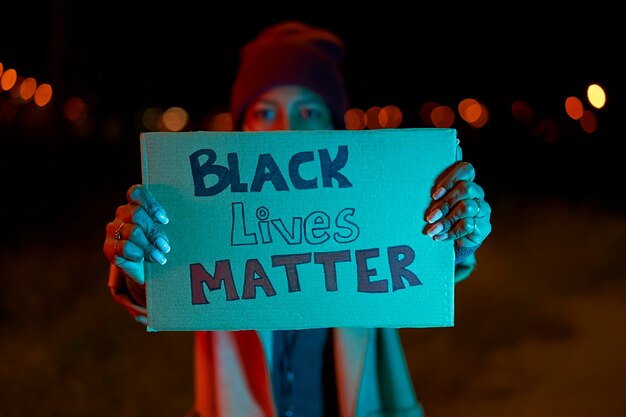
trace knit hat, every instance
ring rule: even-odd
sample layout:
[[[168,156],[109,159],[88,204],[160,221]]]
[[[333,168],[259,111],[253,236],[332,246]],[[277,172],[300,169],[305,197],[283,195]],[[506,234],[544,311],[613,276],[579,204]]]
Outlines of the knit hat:
[[[240,53],[240,66],[231,93],[231,112],[234,128],[239,128],[246,108],[254,99],[267,90],[277,85],[293,84],[309,88],[323,98],[331,110],[336,129],[345,127],[344,116],[347,106],[347,94],[339,64],[344,55],[344,44],[338,36],[327,30],[292,20],[276,24],[265,29],[256,37],[242,47]]]

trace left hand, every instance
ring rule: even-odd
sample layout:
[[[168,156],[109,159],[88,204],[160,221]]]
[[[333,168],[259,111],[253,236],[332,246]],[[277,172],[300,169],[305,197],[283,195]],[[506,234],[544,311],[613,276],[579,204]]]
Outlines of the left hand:
[[[475,172],[473,165],[459,160],[441,174],[435,182],[432,195],[433,201],[425,215],[427,223],[424,232],[437,241],[446,240],[454,240],[456,247],[474,247],[480,245],[491,232],[492,228],[490,220],[491,214],[491,207],[485,199],[485,194],[483,188],[474,182]]]

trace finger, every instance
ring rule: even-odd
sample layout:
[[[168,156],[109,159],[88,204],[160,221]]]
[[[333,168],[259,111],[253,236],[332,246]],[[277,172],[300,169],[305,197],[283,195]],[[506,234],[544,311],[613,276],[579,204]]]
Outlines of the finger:
[[[475,178],[475,171],[473,165],[467,162],[460,161],[454,164],[450,169],[445,171],[437,180],[434,187],[434,191],[431,197],[435,200],[438,200],[443,197],[446,193],[454,187],[456,182],[463,181],[473,181]]]
[[[464,222],[462,221],[458,222],[447,235],[447,238],[455,240],[455,244],[466,247],[470,247],[480,245],[492,231],[492,226],[488,215],[482,217],[476,216],[466,218]]]
[[[114,263],[119,266],[123,261],[138,262],[144,262],[142,261],[155,262],[164,265],[167,261],[163,251],[160,250],[147,240],[145,236],[142,238],[135,238],[132,240],[120,240],[114,248]],[[144,236],[142,234],[137,236]]]
[[[120,235],[120,239],[115,238],[114,233],[109,233],[108,231],[115,222],[112,222],[107,225],[107,235],[103,247],[103,251],[109,262],[119,266],[124,260],[136,262],[141,262],[144,258],[143,252],[133,249],[132,245],[129,246],[130,241],[125,238],[124,228],[130,226],[127,224],[123,224],[123,227],[116,228],[115,230],[119,229]]]
[[[130,251],[127,249],[132,248],[132,243],[126,240],[115,240],[113,247],[113,251],[114,257],[113,263],[117,266],[121,266],[124,262],[130,262],[139,263],[144,261],[144,257],[142,253],[139,253]]]
[[[449,215],[452,209],[465,200],[472,200],[472,198],[477,198],[482,201],[484,194],[484,190],[477,184],[471,181],[459,181],[454,187],[438,200],[434,201],[429,208],[426,214],[426,219],[428,223],[433,223]],[[477,215],[479,208],[478,204],[473,201],[468,201],[463,203],[465,209],[470,209],[469,215]]]
[[[159,229],[159,225],[145,209],[143,206],[134,203],[130,203],[123,206],[119,206],[115,216],[120,220],[125,222],[124,231],[130,230],[126,236],[132,236],[132,238],[138,246],[142,247],[145,245],[146,239],[164,253],[168,253],[170,249],[169,241],[165,233]],[[139,226],[138,229],[133,226]],[[111,230],[107,229],[108,233]]]
[[[427,217],[427,222],[431,223],[431,226],[427,227],[427,234],[437,240],[450,237],[450,231],[456,227],[456,224],[468,218],[474,217],[477,214],[478,206],[473,199],[464,199],[456,203],[448,208],[446,200],[437,204],[443,204],[440,209],[436,210],[434,215]],[[455,235],[451,237],[458,237]]]
[[[164,255],[170,251],[170,246],[166,235],[157,227],[155,222],[150,219],[146,216],[147,221],[152,225],[148,227],[136,224],[124,226],[131,229],[128,238],[124,253],[128,259],[135,260],[142,258],[148,261],[156,262],[162,265],[168,261]]]
[[[118,208],[118,217],[107,225],[107,236],[103,250],[110,262],[118,265],[125,260],[141,263],[144,259],[161,264],[167,263],[165,255],[171,250],[166,234],[159,229],[156,222],[139,206],[129,204]],[[127,222],[122,221],[119,217],[123,217]]]
[[[116,252],[115,247],[116,240],[112,239],[107,235],[103,243],[103,245],[102,249],[105,256],[110,263],[114,263],[115,261],[115,256]]]
[[[116,267],[123,271],[124,274],[132,279],[139,284],[143,285],[145,281],[144,261],[134,262],[122,257],[116,257],[116,261],[114,264]]]
[[[130,240],[118,240],[109,238],[104,245],[113,248],[104,252],[110,252],[112,255],[111,263],[123,271],[123,273],[141,285],[143,285],[145,281],[143,251],[139,250]]]
[[[164,209],[158,201],[144,185],[140,184],[135,184],[128,189],[127,194],[127,199],[130,203],[139,205],[149,214],[151,218],[163,224],[167,224],[169,220]]]
[[[449,230],[447,238],[449,239],[456,240],[465,237],[472,240],[471,238],[479,235],[479,230],[477,226],[477,221],[476,217],[471,216],[462,219],[454,224],[452,228]]]
[[[474,198],[474,201],[478,200],[478,204],[479,208],[478,212],[475,217],[488,219],[491,217],[492,209],[489,203],[483,198]]]
[[[475,232],[476,236],[477,243],[481,243],[492,231],[492,226],[489,218],[485,217],[476,217],[476,228]]]
[[[125,223],[116,217],[113,221],[109,222],[106,226],[105,240],[103,244],[103,251],[106,257],[110,263],[115,263],[115,257],[117,253],[117,249],[118,243],[121,238],[121,230]],[[118,240],[115,236],[119,234],[120,238]]]

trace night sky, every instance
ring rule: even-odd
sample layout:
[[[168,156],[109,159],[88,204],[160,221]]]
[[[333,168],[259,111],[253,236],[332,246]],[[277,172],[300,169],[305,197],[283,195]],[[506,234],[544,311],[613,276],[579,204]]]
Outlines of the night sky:
[[[419,9],[390,5],[364,6],[335,10],[336,4],[306,4],[307,10],[269,10],[260,6],[255,9],[237,3],[223,4],[179,1],[166,6],[145,2],[108,2],[99,6],[88,2],[50,1],[37,8],[22,4],[6,7],[1,28],[0,61],[24,74],[52,84],[55,90],[54,117],[50,125],[34,132],[16,122],[0,124],[0,135],[7,137],[26,137],[14,143],[18,148],[46,136],[44,156],[59,149],[62,155],[90,153],[97,159],[115,156],[119,166],[105,178],[125,184],[138,178],[137,115],[142,108],[180,106],[188,110],[192,123],[198,123],[206,114],[227,110],[229,89],[238,64],[238,48],[265,26],[284,19],[295,18],[332,29],[344,39],[348,50],[343,65],[352,106],[366,109],[372,106],[396,105],[405,113],[401,127],[426,127],[419,117],[419,106],[430,100],[454,107],[462,98],[474,97],[488,106],[492,119],[482,130],[471,128],[458,118],[455,125],[464,148],[465,157],[476,165],[482,184],[492,192],[553,193],[558,197],[612,200],[606,196],[613,188],[614,169],[620,162],[616,150],[621,144],[618,121],[625,110],[621,37],[614,13],[608,7],[553,13],[526,5],[524,9],[449,10],[450,6],[423,6]],[[592,134],[586,134],[563,111],[564,98],[574,95],[584,100],[588,84],[599,83],[607,92],[607,107],[596,112],[599,128]],[[511,104],[516,100],[528,100],[539,119],[551,119],[559,125],[559,139],[551,143],[531,132],[511,116]],[[59,110],[65,98],[79,96],[88,104],[95,125],[89,138],[72,139],[75,134]],[[71,166],[92,170],[98,161],[81,158],[73,160]],[[104,136],[106,123],[115,120],[119,127],[114,138]],[[105,172],[109,165],[95,168]]]

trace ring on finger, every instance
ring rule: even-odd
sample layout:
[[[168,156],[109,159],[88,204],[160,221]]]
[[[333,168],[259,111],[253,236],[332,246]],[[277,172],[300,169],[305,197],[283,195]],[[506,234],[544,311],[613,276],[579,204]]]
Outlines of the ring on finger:
[[[117,229],[114,233],[114,238],[117,242],[118,241],[122,239],[121,229],[124,225],[126,223],[122,222],[118,227]]]

